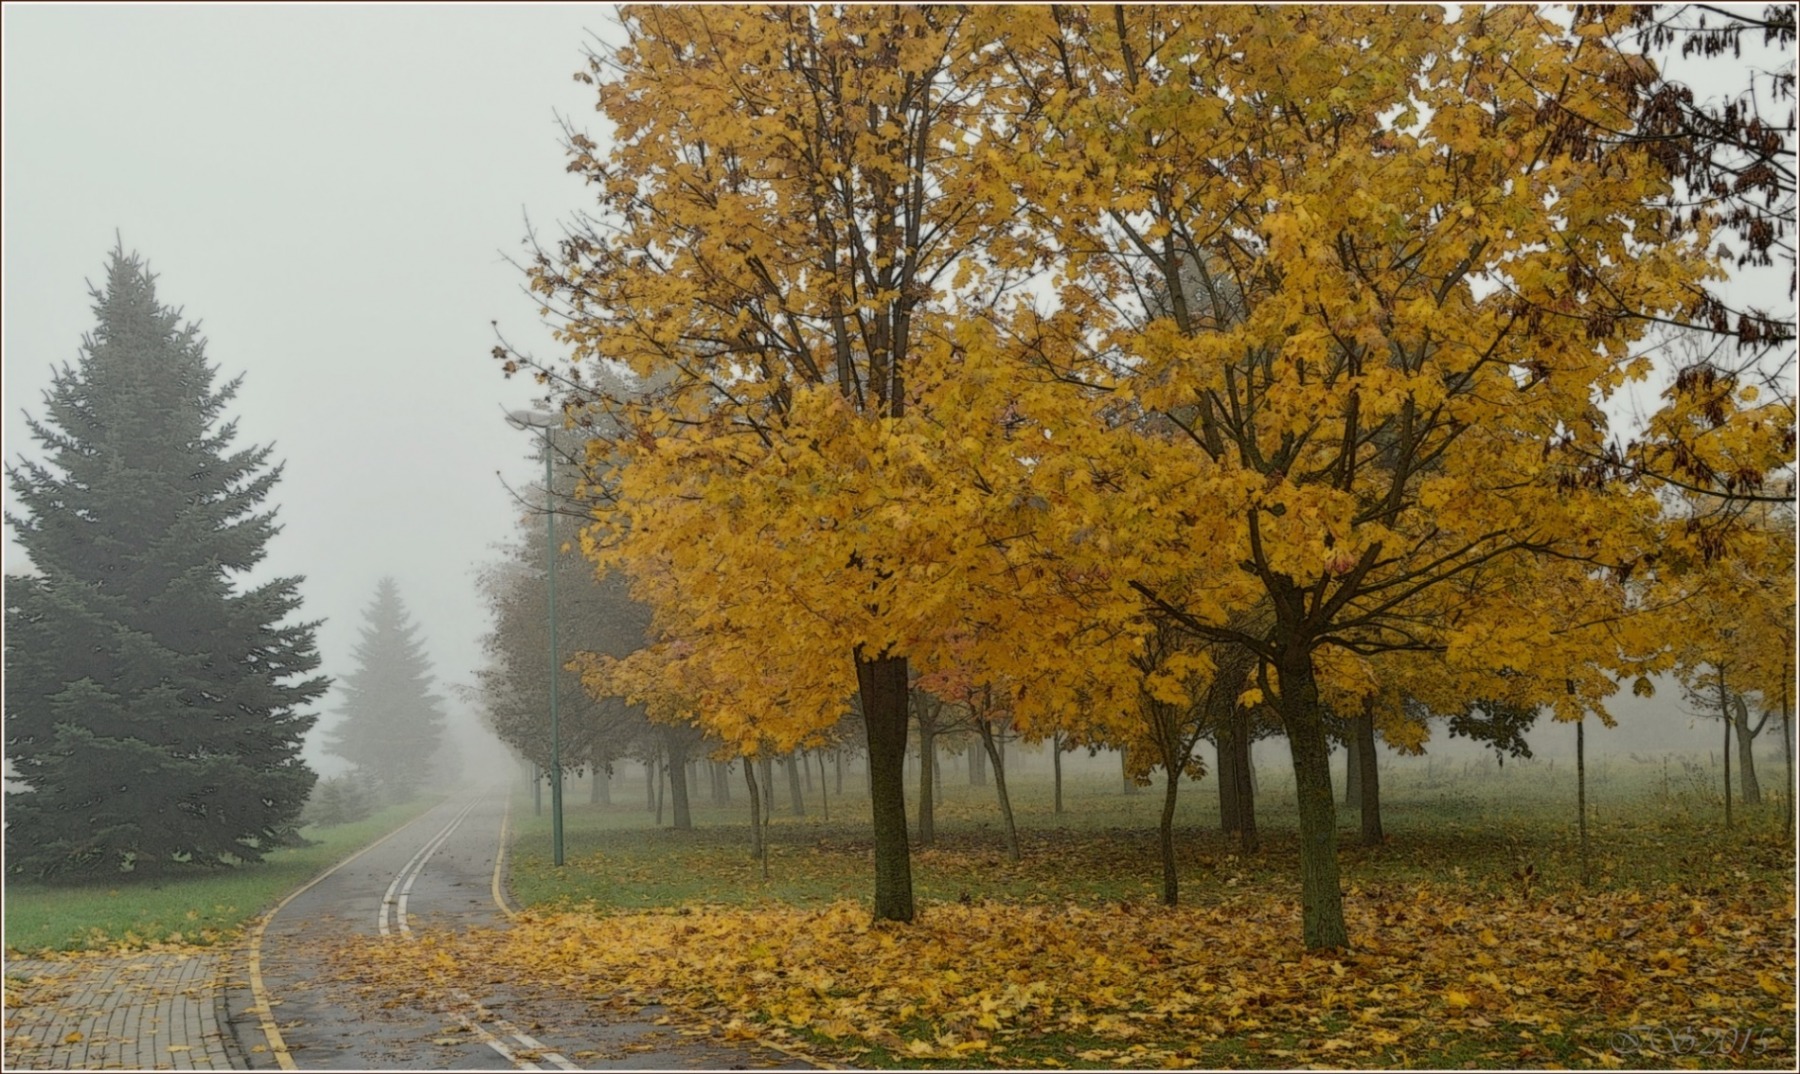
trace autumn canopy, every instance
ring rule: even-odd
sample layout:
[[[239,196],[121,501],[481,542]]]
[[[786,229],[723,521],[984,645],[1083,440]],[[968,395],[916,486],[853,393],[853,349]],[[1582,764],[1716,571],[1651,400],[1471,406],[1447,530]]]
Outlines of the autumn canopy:
[[[571,133],[571,167],[596,189],[599,210],[535,263],[531,278],[579,367],[632,374],[631,391],[567,393],[569,420],[614,431],[590,442],[586,554],[654,611],[653,645],[589,667],[590,687],[648,703],[660,719],[698,723],[733,756],[805,745],[855,708],[865,723],[874,811],[876,917],[914,917],[901,771],[914,683],[1001,695],[1020,733],[1095,741],[1185,741],[1154,705],[1263,713],[1287,735],[1299,799],[1306,944],[1345,947],[1325,715],[1362,715],[1392,743],[1408,741],[1405,697],[1446,709],[1483,697],[1578,718],[1665,656],[1638,586],[1672,538],[1658,489],[1599,463],[1614,435],[1602,403],[1651,367],[1635,346],[1655,318],[1685,318],[1714,269],[1707,222],[1667,211],[1673,179],[1642,147],[1593,133],[1631,129],[1652,65],[1611,45],[1605,12],[1570,27],[1531,8],[1339,7],[905,7],[626,7],[627,43],[591,66],[610,140]]]

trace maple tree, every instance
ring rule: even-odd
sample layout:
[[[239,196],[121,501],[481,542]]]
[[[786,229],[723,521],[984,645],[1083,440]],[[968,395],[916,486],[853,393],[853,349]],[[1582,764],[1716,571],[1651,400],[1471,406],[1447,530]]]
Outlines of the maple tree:
[[[1642,146],[1676,181],[1664,199],[1670,228],[1711,227],[1720,259],[1734,269],[1726,280],[1690,283],[1695,300],[1689,313],[1666,317],[1682,350],[1661,407],[1630,442],[1597,457],[1702,497],[1696,523],[1727,530],[1748,503],[1793,503],[1795,435],[1795,257],[1795,12],[1791,5],[1728,8],[1702,4],[1651,4],[1614,12],[1578,5],[1576,20],[1596,19],[1611,33],[1616,47],[1635,52],[1646,77],[1632,80],[1634,125],[1621,127],[1593,114],[1570,113],[1582,140]],[[1785,270],[1785,307],[1765,308],[1756,300],[1758,278],[1773,285]]]
[[[503,547],[504,559],[485,568],[479,580],[495,624],[483,641],[489,660],[477,673],[476,697],[494,733],[542,772],[548,771],[552,754],[548,673],[554,660],[559,708],[557,754],[565,769],[585,768],[591,772],[591,796],[597,801],[608,796],[607,784],[614,762],[632,755],[645,764],[649,807],[662,819],[658,759],[669,745],[622,689],[610,691],[584,673],[599,659],[629,655],[645,646],[651,634],[651,610],[632,600],[626,576],[619,572],[595,572],[583,554],[577,532],[588,515],[590,496],[604,493],[605,451],[592,452],[617,428],[589,416],[567,428],[554,429],[536,443],[539,452],[548,452],[548,487],[520,518],[517,541]],[[554,580],[546,567],[540,519],[548,509],[563,517],[568,530],[553,554]],[[631,386],[613,370],[599,369],[590,379],[598,389],[623,394]],[[679,828],[687,826],[688,802],[684,785],[674,797]],[[556,653],[550,653],[549,610],[556,608]],[[680,735],[676,747],[686,754],[696,743]]]
[[[1178,904],[1179,892],[1174,846],[1174,822],[1181,780],[1205,776],[1205,766],[1195,752],[1199,742],[1209,734],[1221,743],[1220,788],[1230,779],[1230,804],[1237,813],[1229,819],[1228,830],[1238,830],[1246,852],[1256,847],[1253,807],[1248,807],[1248,767],[1232,744],[1241,743],[1246,756],[1248,707],[1239,702],[1254,660],[1245,650],[1201,643],[1171,619],[1158,620],[1131,662],[1140,675],[1136,708],[1137,721],[1127,732],[1125,755],[1130,776],[1147,782],[1149,769],[1161,767],[1164,775],[1164,795],[1159,817],[1159,844],[1162,872],[1162,902],[1169,907]],[[1232,772],[1224,771],[1227,756],[1231,757]],[[1198,668],[1208,669],[1202,674],[1191,674]]]
[[[488,663],[476,671],[477,698],[488,726],[520,755],[547,771],[550,757],[547,672],[549,659],[546,579],[539,526],[526,515],[520,540],[504,549],[505,558],[486,567],[478,579],[494,623],[483,641]],[[567,767],[584,766],[601,771],[630,754],[645,731],[644,719],[617,695],[587,693],[579,671],[568,666],[583,652],[627,652],[643,643],[649,615],[631,603],[623,579],[596,579],[576,548],[557,555],[557,630],[563,678],[559,687],[561,758]]]
[[[1015,710],[1019,687],[1004,670],[992,669],[977,655],[982,647],[972,644],[975,638],[990,631],[966,629],[970,621],[963,620],[964,629],[948,632],[934,653],[929,671],[921,676],[915,694],[922,733],[930,720],[931,733],[921,735],[921,760],[926,761],[927,744],[941,734],[960,732],[974,739],[966,744],[972,786],[986,784],[990,771],[1002,822],[1009,861],[1021,861],[1017,822],[1007,784],[1004,750],[1009,731],[1016,730]],[[923,831],[931,800],[930,766],[922,764],[920,818]],[[980,784],[973,778],[980,771]]]
[[[903,920],[913,916],[901,769],[907,740],[908,657],[963,574],[957,566],[981,546],[974,506],[937,481],[946,424],[994,439],[995,424],[936,404],[934,389],[957,375],[955,310],[1007,286],[1002,245],[1017,206],[980,180],[986,163],[969,149],[996,120],[991,34],[970,23],[998,16],[950,8],[625,8],[626,45],[592,60],[600,108],[614,127],[609,153],[575,132],[570,168],[597,186],[602,212],[533,266],[532,286],[568,317],[559,331],[578,361],[617,361],[650,386],[638,399],[589,399],[616,415],[624,460],[588,546],[603,563],[667,565],[667,584],[639,574],[640,595],[659,607],[677,599],[693,609],[690,638],[735,690],[728,705],[706,705],[696,715],[727,743],[771,732],[783,749],[833,724],[855,692],[866,724],[875,828],[876,915]],[[970,440],[963,465],[982,457],[982,441]]]
[[[1006,780],[1005,758],[1006,722],[1010,710],[1005,701],[997,698],[992,684],[983,687],[980,698],[970,704],[970,720],[975,728],[983,751],[992,769],[998,806],[1001,812],[1008,856],[1011,861],[1018,862],[1022,858],[1016,818]]]
[[[1737,738],[1736,759],[1744,804],[1759,805],[1762,797],[1754,766],[1753,741],[1776,712],[1792,713],[1795,613],[1793,519],[1787,509],[1764,506],[1744,516],[1723,548],[1706,539],[1685,550],[1679,541],[1671,542],[1670,562],[1658,571],[1658,582],[1671,606],[1668,617],[1673,667],[1693,705],[1721,721],[1725,738],[1724,802],[1727,825],[1731,824],[1731,738]],[[1747,695],[1761,696],[1762,720],[1751,724]],[[1690,537],[1695,532],[1683,522],[1679,532]],[[1782,733],[1785,739],[1789,729],[1784,719]]]
[[[938,775],[937,735],[952,728],[953,715],[947,712],[944,699],[934,690],[922,684],[914,686],[910,700],[913,719],[919,730],[920,779],[916,828],[918,846],[931,846],[935,840],[935,807],[937,796],[936,784]]]
[[[687,713],[729,746],[790,750],[833,725],[855,695],[867,730],[875,824],[877,917],[912,918],[902,774],[911,669],[967,664],[970,681],[1007,690],[1019,729],[1092,742],[1134,705],[1142,673],[1129,665],[1160,617],[1257,665],[1236,705],[1270,704],[1290,741],[1300,807],[1306,942],[1344,946],[1325,712],[1366,713],[1392,742],[1418,733],[1398,702],[1375,703],[1381,654],[1419,654],[1456,705],[1483,696],[1580,720],[1617,687],[1607,673],[1647,650],[1621,588],[1659,541],[1657,498],[1608,457],[1604,397],[1651,367],[1634,345],[1651,319],[1689,316],[1716,270],[1708,256],[1711,220],[1671,223],[1669,169],[1640,143],[1590,138],[1593,122],[1632,130],[1650,68],[1608,42],[1624,15],[1563,26],[1526,9],[1396,12],[1372,21],[1342,10],[1126,9],[784,9],[626,9],[627,46],[595,59],[589,75],[616,133],[609,151],[572,132],[570,168],[598,187],[602,210],[535,263],[532,278],[578,362],[628,366],[646,385],[642,394],[584,393],[618,425],[588,554],[634,573],[634,592],[664,616],[658,676],[686,680]],[[1213,668],[1199,660],[1172,677],[1184,690],[1204,689]],[[1576,631],[1556,621],[1569,606],[1597,609]]]
[[[1006,780],[1005,749],[1012,714],[1010,689],[1002,676],[999,688],[991,681],[977,682],[969,676],[968,665],[951,669],[943,668],[920,679],[923,689],[915,690],[922,732],[929,718],[933,726],[929,738],[958,731],[974,739],[966,744],[967,758],[972,774],[980,762],[981,784],[971,780],[971,785],[985,785],[991,772],[1009,860],[1017,863],[1021,858],[1018,828]],[[931,779],[936,763],[921,766],[921,831],[936,795]],[[921,760],[926,761],[927,735],[921,734]]]
[[[1320,679],[1354,683],[1381,651],[1430,651],[1456,670],[1469,697],[1500,673],[1573,662],[1538,642],[1549,608],[1526,601],[1543,587],[1516,585],[1547,556],[1615,566],[1642,556],[1655,506],[1647,494],[1603,480],[1587,459],[1608,433],[1597,399],[1649,366],[1630,351],[1648,313],[1684,311],[1709,273],[1706,221],[1677,236],[1659,204],[1670,188],[1665,171],[1640,147],[1583,141],[1569,115],[1596,116],[1628,128],[1641,70],[1598,35],[1560,27],[1528,9],[1402,10],[1371,21],[1353,10],[1032,9],[1009,36],[1009,57],[1044,115],[1019,148],[1015,181],[1048,240],[1068,258],[1056,307],[1032,347],[1043,364],[1087,390],[1110,390],[1175,427],[1099,453],[1088,483],[1108,489],[1095,506],[1131,520],[1133,556],[1113,558],[1153,608],[1201,636],[1256,653],[1291,745],[1300,809],[1305,936],[1310,946],[1345,945]],[[1270,620],[1267,630],[1233,629],[1231,615],[1259,607]],[[1535,677],[1547,701],[1560,674]],[[1145,317],[1154,297],[1172,314]],[[1538,86],[1564,86],[1554,103]],[[1598,699],[1579,695],[1558,713]]]
[[[1576,115],[1583,138],[1644,145],[1679,182],[1669,198],[1677,229],[1705,217],[1735,248],[1728,253],[1736,268],[1786,269],[1790,300],[1796,286],[1793,232],[1795,208],[1795,10],[1789,5],[1726,8],[1703,4],[1647,4],[1614,13],[1583,5],[1574,14],[1578,22],[1606,27],[1619,50],[1636,50],[1649,77],[1634,79],[1633,126],[1616,127],[1595,114]],[[1721,288],[1710,288],[1689,324],[1730,338],[1746,351],[1782,350],[1791,355],[1795,334],[1792,309],[1772,311],[1735,302]],[[1696,71],[1729,66],[1725,93],[1710,95],[1670,72],[1690,68]]]

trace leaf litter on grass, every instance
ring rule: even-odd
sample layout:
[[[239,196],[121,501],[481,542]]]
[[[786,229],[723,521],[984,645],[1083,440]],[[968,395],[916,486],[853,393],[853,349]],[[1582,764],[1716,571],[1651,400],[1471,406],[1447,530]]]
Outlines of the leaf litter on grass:
[[[1143,903],[1060,905],[990,900],[927,904],[913,926],[873,922],[864,904],[845,901],[822,908],[689,906],[654,912],[527,912],[506,929],[425,932],[414,945],[350,938],[334,953],[334,965],[363,983],[420,995],[499,976],[617,1005],[662,1004],[731,1038],[797,1042],[856,1065],[1040,1066],[1050,1062],[1136,1068],[1168,1065],[1277,1066],[1318,1062],[1336,1066],[1455,1065],[1642,1065],[1658,1055],[1620,1055],[1621,1032],[1643,1026],[1780,1029],[1756,1052],[1693,1057],[1717,1066],[1791,1067],[1795,977],[1792,897],[1693,891],[1678,886],[1536,897],[1494,896],[1425,882],[1363,890],[1349,901],[1353,951],[1303,952],[1296,905],[1247,892],[1207,906],[1170,909]]]

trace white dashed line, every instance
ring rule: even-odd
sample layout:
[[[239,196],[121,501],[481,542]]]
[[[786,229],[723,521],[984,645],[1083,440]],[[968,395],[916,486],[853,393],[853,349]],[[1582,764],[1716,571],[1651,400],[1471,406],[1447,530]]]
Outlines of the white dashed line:
[[[451,993],[455,1000],[472,1008],[475,1013],[474,1019],[459,1011],[449,1012],[457,1021],[510,1064],[521,1070],[539,1070],[543,1068],[516,1053],[503,1038],[489,1031],[482,1022],[491,1024],[525,1050],[533,1053],[562,1070],[575,1071],[583,1068],[492,1013],[465,992],[456,989]],[[477,799],[466,807],[412,856],[388,886],[378,912],[378,930],[382,936],[391,935],[390,915],[394,921],[393,929],[409,940],[412,935],[408,918],[408,903],[413,886],[431,859],[445,844],[481,800]]]

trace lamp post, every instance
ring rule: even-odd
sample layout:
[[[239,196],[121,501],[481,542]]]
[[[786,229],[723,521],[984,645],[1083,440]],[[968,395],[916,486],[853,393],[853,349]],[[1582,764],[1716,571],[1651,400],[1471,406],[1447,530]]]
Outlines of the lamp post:
[[[560,765],[558,707],[558,670],[556,631],[555,588],[556,547],[554,535],[554,495],[552,487],[552,429],[562,425],[561,415],[539,411],[515,410],[508,414],[507,422],[517,429],[537,428],[542,430],[545,461],[547,590],[550,670],[549,685],[551,802],[553,846],[553,864],[560,868],[564,863],[562,788],[562,771]]]

